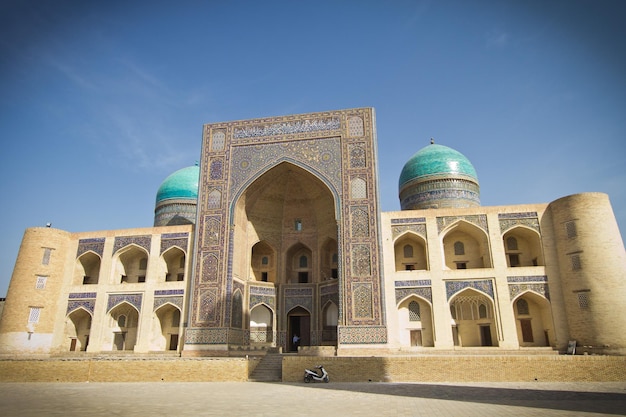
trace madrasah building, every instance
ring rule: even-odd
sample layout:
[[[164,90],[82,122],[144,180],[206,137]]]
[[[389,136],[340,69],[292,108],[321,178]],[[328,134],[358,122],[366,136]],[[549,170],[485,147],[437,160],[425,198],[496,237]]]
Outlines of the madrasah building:
[[[184,168],[167,177],[157,192],[153,227],[76,233],[43,226],[25,230],[0,323],[0,353],[18,355],[66,355],[82,351],[97,353],[123,351],[141,354],[169,352],[186,356],[225,356],[267,350],[313,354],[324,352],[340,356],[489,351],[504,354],[525,351],[565,352],[576,343],[576,353],[626,355],[626,258],[623,241],[607,194],[583,193],[559,198],[547,204],[481,207],[476,169],[462,153],[440,144],[427,144],[406,162],[399,179],[400,211],[380,212],[375,117],[372,107],[208,124],[204,126],[200,165]]]

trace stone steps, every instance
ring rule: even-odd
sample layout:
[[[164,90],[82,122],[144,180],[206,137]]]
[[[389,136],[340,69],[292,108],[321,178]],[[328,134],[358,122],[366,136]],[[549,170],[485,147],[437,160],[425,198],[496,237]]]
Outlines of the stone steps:
[[[263,357],[250,376],[248,381],[257,382],[282,382],[282,355],[272,353],[268,353]]]

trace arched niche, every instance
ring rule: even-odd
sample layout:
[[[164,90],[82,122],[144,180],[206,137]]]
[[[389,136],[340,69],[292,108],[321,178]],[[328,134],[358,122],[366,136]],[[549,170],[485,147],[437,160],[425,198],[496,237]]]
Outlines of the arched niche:
[[[101,260],[100,256],[92,251],[89,251],[84,253],[76,259],[73,282],[74,285],[94,285],[99,283]]]
[[[459,220],[443,231],[442,238],[445,268],[450,269],[492,268],[492,263],[488,237],[484,230],[475,225],[463,220]]]
[[[131,244],[121,249],[114,254],[113,259],[113,278],[112,276],[113,283],[141,283],[146,281],[148,260],[148,252],[143,248],[134,244]]]
[[[407,232],[396,239],[394,243],[395,267],[395,271],[428,270],[427,244],[423,238],[413,233]]]
[[[452,329],[455,345],[463,347],[497,346],[498,342],[496,329],[495,310],[493,301],[490,297],[483,293],[471,288],[466,288],[453,296],[450,300],[449,305],[452,318]]]
[[[433,320],[432,307],[428,301],[416,295],[411,295],[397,303],[398,324],[397,331],[401,346],[406,347],[434,347],[434,324]]]
[[[163,270],[162,274],[164,282],[185,281],[185,269],[186,259],[185,252],[180,248],[173,246],[166,250],[161,256]]]
[[[502,235],[502,241],[505,250],[507,265],[509,267],[540,266],[545,265],[544,260],[541,239],[538,232],[532,229],[522,226],[518,226],[510,229]]]

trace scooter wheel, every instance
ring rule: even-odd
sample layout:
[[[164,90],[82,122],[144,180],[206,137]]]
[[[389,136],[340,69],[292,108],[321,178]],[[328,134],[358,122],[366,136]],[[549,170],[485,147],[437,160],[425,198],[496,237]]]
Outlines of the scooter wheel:
[[[326,383],[330,382],[329,381],[329,377],[327,376],[322,380]]]
[[[306,383],[310,383],[312,381],[312,377],[310,375],[306,375],[304,378],[304,382]]]

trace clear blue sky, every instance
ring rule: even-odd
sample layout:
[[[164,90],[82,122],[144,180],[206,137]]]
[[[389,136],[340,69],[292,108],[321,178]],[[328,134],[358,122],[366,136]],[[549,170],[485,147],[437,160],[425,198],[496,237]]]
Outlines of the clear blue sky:
[[[375,107],[377,116],[381,206],[384,211],[398,210],[397,181],[403,165],[411,155],[428,144],[430,137],[465,154],[473,162],[480,180],[482,205],[546,203],[569,194],[591,191],[608,192],[622,231],[626,230],[626,24],[626,1],[588,0],[398,1],[394,0],[304,1],[40,1],[4,0],[0,6],[0,271],[0,298],[6,292],[24,229],[52,222],[53,227],[74,232],[152,226],[156,190],[166,175],[199,159],[203,123],[359,107]]]

